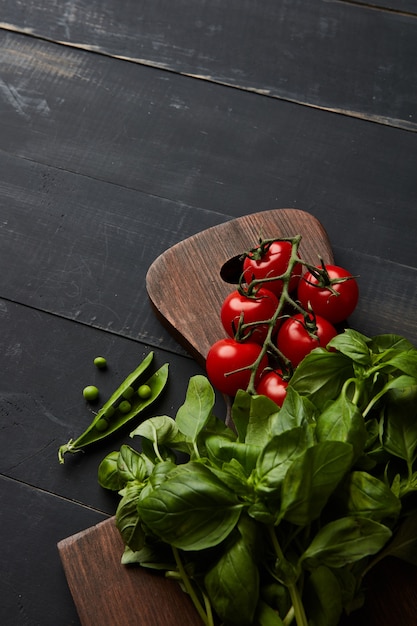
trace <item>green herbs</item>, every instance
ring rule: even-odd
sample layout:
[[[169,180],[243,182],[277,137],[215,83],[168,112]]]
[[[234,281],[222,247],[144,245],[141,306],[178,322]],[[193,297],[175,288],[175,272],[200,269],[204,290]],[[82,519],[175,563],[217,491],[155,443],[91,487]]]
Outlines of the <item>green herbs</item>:
[[[154,355],[151,351],[140,365],[131,373],[111,396],[98,412],[89,426],[78,438],[60,446],[58,453],[59,462],[64,464],[64,454],[68,452],[77,452],[86,446],[103,438],[117,430],[135,417],[158,398],[166,384],[168,376],[168,364],[165,364],[143,383],[143,376],[151,364]],[[95,399],[98,395],[91,394],[97,388],[90,386],[84,389],[84,397],[89,400]],[[144,385],[151,391],[145,398],[137,393],[137,389]]]
[[[417,562],[417,351],[407,340],[391,335],[369,338],[349,329],[331,341],[332,352],[318,348],[301,362],[288,386],[287,396],[281,408],[268,398],[238,391],[232,409],[233,431],[213,414],[214,391],[204,376],[191,378],[186,397],[174,420],[166,415],[147,419],[130,434],[141,439],[141,452],[127,445],[105,457],[99,468],[98,483],[121,494],[115,520],[126,547],[121,561],[163,570],[180,581],[193,601],[204,624],[211,626],[216,613],[225,626],[308,626],[337,626],[343,612],[352,610],[359,604],[364,574],[387,553]]]

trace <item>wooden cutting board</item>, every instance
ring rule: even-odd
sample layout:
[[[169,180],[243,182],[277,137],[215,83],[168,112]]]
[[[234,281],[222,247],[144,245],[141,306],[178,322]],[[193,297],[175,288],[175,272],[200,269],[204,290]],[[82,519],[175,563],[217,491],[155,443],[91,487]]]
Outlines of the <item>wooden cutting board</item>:
[[[301,236],[300,253],[302,258],[312,264],[318,264],[321,258],[328,263],[334,260],[328,236],[320,222],[313,215],[297,209],[275,209],[241,217],[203,231],[173,246],[157,258],[149,268],[146,280],[147,291],[156,314],[162,323],[185,349],[203,366],[210,346],[225,335],[219,315],[223,300],[234,289],[234,285],[221,279],[221,274],[240,276],[236,257],[257,246],[260,235],[265,238]]]
[[[82,625],[87,626],[197,626],[203,624],[190,600],[182,591],[177,582],[167,579],[157,572],[133,566],[125,566],[120,563],[123,552],[123,543],[113,517],[88,529],[63,540],[57,544],[66,576]]]
[[[331,245],[323,226],[310,214],[294,209],[277,209],[245,216],[206,230],[174,246],[158,257],[149,269],[147,276],[147,290],[156,313],[161,321],[184,347],[203,365],[209,348],[216,340],[224,336],[219,315],[221,304],[228,293],[234,289],[233,284],[223,281],[221,275],[231,281],[240,272],[235,257],[256,246],[260,235],[266,238],[302,235],[300,250],[302,257],[311,263],[318,264],[320,256],[325,262],[333,262]],[[60,542],[58,548],[70,589],[83,626],[196,626],[202,623],[190,601],[177,584],[156,573],[137,567],[124,567],[120,562],[123,551],[123,543],[114,524],[114,517]],[[343,621],[343,626],[417,626],[417,569],[395,561],[381,564],[368,578],[369,591],[365,608]]]

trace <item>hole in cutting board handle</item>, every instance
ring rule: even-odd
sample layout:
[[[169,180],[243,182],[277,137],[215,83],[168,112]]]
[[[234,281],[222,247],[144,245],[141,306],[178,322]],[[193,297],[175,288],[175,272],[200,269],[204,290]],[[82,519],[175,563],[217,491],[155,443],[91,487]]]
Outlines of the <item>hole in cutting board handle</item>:
[[[243,272],[243,264],[242,253],[227,260],[222,266],[220,270],[220,276],[224,282],[232,284],[239,284],[240,278]]]

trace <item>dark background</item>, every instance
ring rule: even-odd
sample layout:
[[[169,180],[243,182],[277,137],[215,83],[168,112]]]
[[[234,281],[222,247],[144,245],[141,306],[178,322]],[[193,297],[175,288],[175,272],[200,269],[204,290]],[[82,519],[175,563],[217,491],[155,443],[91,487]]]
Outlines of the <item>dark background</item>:
[[[164,330],[149,307],[144,279],[151,262],[168,247],[206,228],[245,214],[280,207],[295,207],[314,214],[323,224],[332,242],[336,261],[360,276],[361,299],[350,325],[367,334],[396,332],[417,343],[416,293],[417,8],[412,0],[341,1],[311,0],[125,0],[69,0],[65,2],[0,0],[0,461],[2,557],[1,561],[0,622],[6,626],[66,626],[79,624],[57,551],[56,542],[113,515],[117,500],[98,486],[96,477],[99,460],[128,439],[129,428],[59,466],[57,447],[82,432],[92,416],[80,393],[85,384],[98,384],[105,397],[153,349],[156,365],[170,362],[170,383],[155,411],[174,415],[183,398],[190,375],[203,371]],[[109,369],[99,373],[91,362],[100,353],[108,358]]]

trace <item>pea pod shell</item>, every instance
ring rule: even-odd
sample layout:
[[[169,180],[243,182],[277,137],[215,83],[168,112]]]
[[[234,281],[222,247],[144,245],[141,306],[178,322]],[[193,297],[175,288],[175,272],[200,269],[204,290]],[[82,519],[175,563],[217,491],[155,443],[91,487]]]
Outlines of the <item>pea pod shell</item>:
[[[136,394],[135,398],[132,402],[132,409],[127,413],[122,413],[116,412],[109,421],[107,429],[103,431],[96,429],[97,422],[103,419],[109,408],[115,406],[121,399],[126,388],[132,386],[151,363],[153,356],[151,352],[146,358],[123,382],[102,407],[86,430],[76,439],[70,441],[59,448],[58,455],[60,463],[64,462],[64,454],[67,452],[76,452],[88,445],[106,437],[123,426],[156,400],[164,388],[166,384],[168,376],[168,363],[165,364],[147,380],[145,384],[149,385],[152,391],[151,395],[147,399],[142,399]]]

